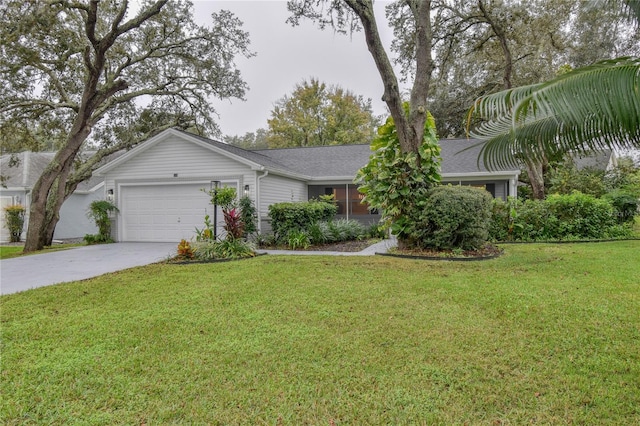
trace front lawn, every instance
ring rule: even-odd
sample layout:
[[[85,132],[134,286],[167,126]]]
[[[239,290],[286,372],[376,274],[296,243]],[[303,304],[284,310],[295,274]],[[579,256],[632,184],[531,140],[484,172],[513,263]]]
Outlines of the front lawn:
[[[452,262],[413,260],[384,257],[269,256],[234,262],[190,265],[156,264],[71,284],[54,286],[2,297],[2,370],[0,414],[4,424],[245,424],[249,425],[458,424],[640,424],[640,240],[605,243],[547,245],[507,245],[501,259],[479,262]]]
[[[17,257],[24,255],[23,251],[24,247],[23,245],[16,246],[4,245],[0,245],[0,259],[7,259]],[[57,244],[43,248],[43,249],[38,251],[27,253],[26,255],[63,250],[73,247],[84,245],[84,243],[69,243],[67,244]]]

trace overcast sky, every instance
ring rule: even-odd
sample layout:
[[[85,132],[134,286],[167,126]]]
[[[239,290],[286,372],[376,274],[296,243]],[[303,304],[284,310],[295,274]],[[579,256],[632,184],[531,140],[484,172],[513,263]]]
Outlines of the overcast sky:
[[[250,33],[251,49],[257,55],[249,59],[238,57],[237,64],[250,89],[245,95],[246,100],[216,101],[213,104],[220,116],[218,122],[224,135],[242,135],[260,128],[267,128],[267,120],[275,102],[293,91],[296,84],[314,77],[329,85],[335,84],[372,100],[375,115],[386,115],[386,105],[381,101],[383,86],[373,60],[366,46],[363,33],[359,32],[351,37],[335,33],[330,29],[320,30],[309,21],[302,21],[300,26],[293,27],[285,22],[289,14],[286,7],[286,1],[263,0],[245,1],[231,1],[195,0],[194,7],[196,21],[201,24],[210,23],[212,12],[223,9],[232,11],[244,24],[243,29]],[[377,16],[384,42],[389,44],[392,36],[384,18],[384,2],[378,1],[376,5]]]

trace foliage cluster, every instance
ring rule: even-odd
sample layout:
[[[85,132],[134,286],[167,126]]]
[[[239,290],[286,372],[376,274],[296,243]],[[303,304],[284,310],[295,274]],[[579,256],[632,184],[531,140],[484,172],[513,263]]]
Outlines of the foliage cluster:
[[[389,117],[384,125],[379,127],[377,136],[370,148],[375,152],[371,156],[367,165],[357,172],[356,180],[360,192],[364,195],[363,202],[368,203],[370,207],[382,210],[382,220],[403,243],[422,245],[423,232],[421,222],[431,188],[440,182],[439,166],[440,162],[440,151],[433,117],[429,114],[425,124],[423,141],[417,152],[403,152],[400,143],[393,118]]]
[[[305,81],[297,85],[291,96],[286,96],[277,101],[268,121],[269,128],[267,143],[270,148],[356,144],[369,143],[374,136],[377,120],[372,111],[371,100],[365,100],[362,96],[358,96],[349,91],[336,86],[327,87],[324,83],[312,78],[309,82]]]
[[[257,211],[255,206],[253,202],[249,196],[244,196],[239,199],[238,206],[240,210],[241,219],[244,227],[244,236],[254,235],[257,231]]]
[[[271,221],[271,229],[277,242],[285,242],[291,232],[295,232],[306,231],[309,226],[318,222],[323,222],[331,221],[336,214],[338,209],[336,205],[332,203],[312,200],[305,202],[294,202],[276,203],[269,206],[269,211],[268,215]]]
[[[211,197],[211,204],[222,209],[225,233],[224,238],[219,238],[215,232],[216,223],[212,223],[209,215],[205,215],[205,225],[203,229],[196,228],[196,240],[194,244],[189,246],[192,258],[199,260],[232,259],[246,258],[255,256],[254,246],[246,240],[247,235],[256,231],[256,219],[255,208],[250,198],[245,196],[237,202],[236,189],[231,187],[222,187],[207,192]],[[180,258],[180,244],[178,250],[178,258]]]
[[[224,238],[226,239],[219,240],[197,241],[192,245],[194,258],[198,260],[240,259],[254,257],[256,254],[252,244],[240,238]]]
[[[19,204],[14,204],[4,208],[5,214],[5,222],[6,226],[9,231],[10,235],[10,242],[20,242],[23,230],[25,217],[25,207]]]
[[[472,250],[481,248],[487,241],[489,230],[489,222],[491,215],[491,196],[486,190],[465,186],[454,186],[448,185],[434,187],[430,192],[423,209],[418,217],[411,237],[410,246],[420,248],[429,248],[439,250],[448,250],[453,249]]]
[[[368,234],[367,229],[363,224],[356,220],[348,219],[341,219],[330,221],[313,223],[306,229],[311,243],[316,245],[321,244],[331,243],[356,240],[365,238]]]
[[[182,239],[178,245],[177,250],[177,258],[180,260],[190,260],[194,258],[194,252],[190,242],[185,240],[186,239]]]
[[[91,203],[86,216],[93,220],[98,228],[98,234],[93,235],[89,234],[85,235],[84,239],[87,244],[109,243],[114,241],[111,237],[111,220],[110,215],[120,210],[111,202],[107,200],[96,200]]]
[[[621,224],[619,219],[621,214],[607,198],[598,198],[577,192],[567,195],[554,194],[543,200],[530,200],[522,201],[511,197],[507,202],[497,199],[493,201],[490,231],[490,239],[498,241],[539,241],[589,239],[622,238],[632,235],[631,223]]]
[[[215,206],[221,207],[225,224],[226,238],[231,239],[238,239],[245,238],[257,230],[257,223],[256,209],[252,201],[248,196],[243,196],[238,202],[236,189],[232,187],[224,187],[207,191],[211,198],[211,203]],[[205,215],[205,226],[202,230],[196,229],[197,237],[197,241],[214,239],[214,228],[216,224],[211,224],[209,215]]]

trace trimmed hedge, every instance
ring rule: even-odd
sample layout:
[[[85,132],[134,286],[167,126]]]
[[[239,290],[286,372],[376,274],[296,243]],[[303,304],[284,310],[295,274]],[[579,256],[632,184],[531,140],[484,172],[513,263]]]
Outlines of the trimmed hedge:
[[[471,250],[481,248],[487,241],[489,234],[489,226],[491,215],[491,195],[484,190],[465,186],[454,186],[449,185],[436,187],[430,190],[429,195],[419,220],[412,228],[409,233],[413,245],[420,248],[449,249],[456,249]]]
[[[620,213],[607,198],[598,198],[578,192],[567,195],[552,194],[545,200],[529,200],[522,202],[516,199],[511,199],[507,202],[497,199],[493,201],[490,229],[490,239],[496,241],[540,241],[563,240],[620,238],[631,236],[632,232],[629,226],[620,224],[619,217]]]
[[[272,231],[277,241],[288,237],[289,233],[303,231],[307,230],[310,225],[319,222],[332,220],[337,213],[338,207],[332,203],[313,201],[307,202],[292,202],[278,203],[270,205],[268,214],[271,220],[271,225]]]

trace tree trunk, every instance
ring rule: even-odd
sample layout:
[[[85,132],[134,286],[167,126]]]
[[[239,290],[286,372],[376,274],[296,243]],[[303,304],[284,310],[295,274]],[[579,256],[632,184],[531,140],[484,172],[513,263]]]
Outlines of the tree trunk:
[[[25,245],[23,251],[28,252],[40,250],[52,242],[54,230],[59,218],[59,211],[63,202],[72,193],[67,191],[67,180],[80,147],[89,134],[90,128],[85,120],[84,126],[70,137],[66,146],[58,152],[37,181],[32,191],[32,198],[30,208],[30,214]]]
[[[539,161],[534,161],[526,160],[525,163],[530,183],[532,190],[533,199],[539,200],[543,200],[545,197],[544,168],[543,163]]]

